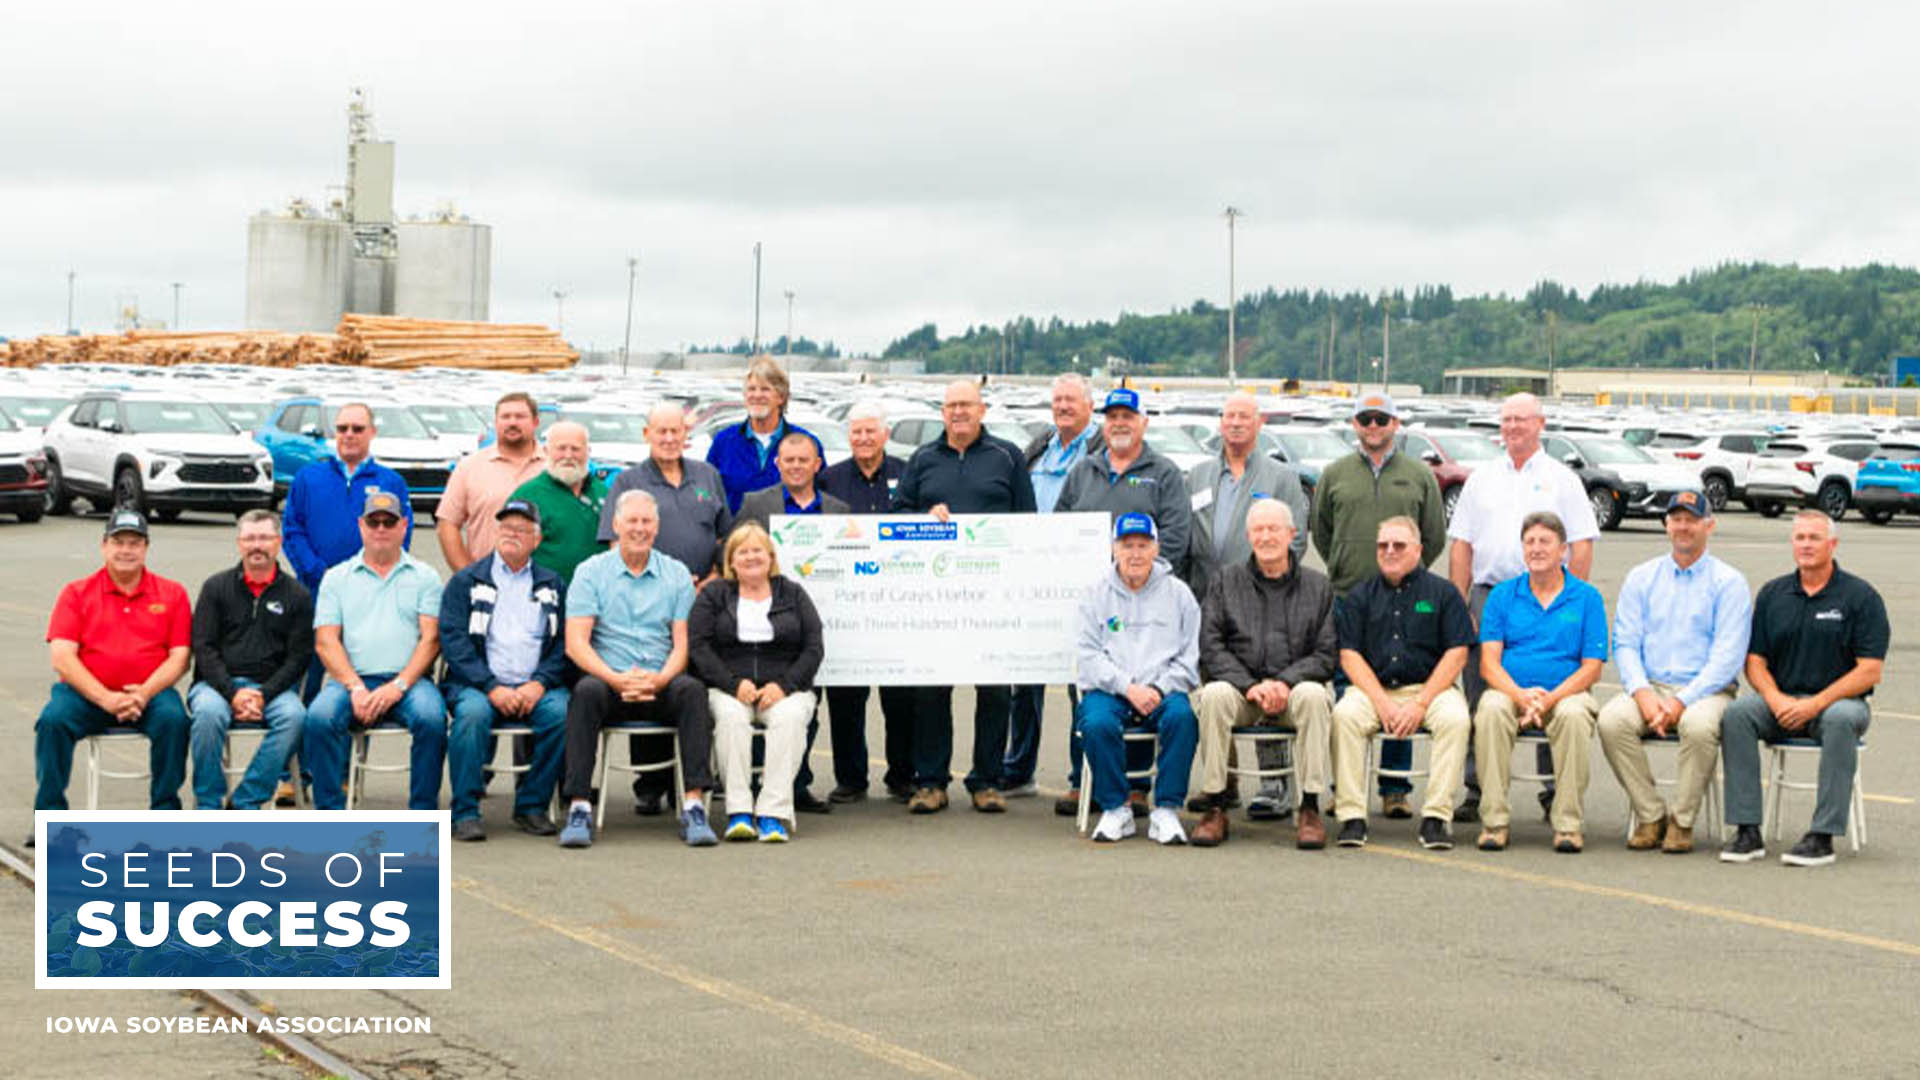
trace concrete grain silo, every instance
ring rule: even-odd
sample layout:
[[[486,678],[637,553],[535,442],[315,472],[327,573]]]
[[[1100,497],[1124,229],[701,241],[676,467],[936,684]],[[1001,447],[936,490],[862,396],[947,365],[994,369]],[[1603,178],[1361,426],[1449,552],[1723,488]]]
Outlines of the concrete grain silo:
[[[260,213],[249,219],[245,326],[249,329],[332,332],[347,307],[353,272],[354,251],[351,227],[344,221],[310,216],[299,203],[286,214]]]
[[[456,219],[398,223],[397,263],[393,282],[393,314],[407,317],[480,321],[489,319],[491,226]]]

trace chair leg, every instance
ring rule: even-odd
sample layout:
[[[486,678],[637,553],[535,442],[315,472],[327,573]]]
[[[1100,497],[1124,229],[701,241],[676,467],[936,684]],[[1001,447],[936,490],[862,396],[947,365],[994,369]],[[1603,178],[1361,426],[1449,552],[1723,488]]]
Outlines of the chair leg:
[[[1850,818],[1849,836],[1854,854],[1858,854],[1866,845],[1866,820],[1864,802],[1864,786],[1857,763],[1851,794],[1852,804]]]
[[[677,730],[672,734],[672,771],[674,782],[673,798],[684,808],[685,793],[686,789],[682,756],[680,750],[680,740]],[[709,818],[711,821],[711,811],[709,807]],[[729,810],[733,809],[730,805]]]
[[[1784,779],[1784,752],[1778,748],[1769,747],[1768,752],[1767,777],[1766,788],[1763,798],[1763,813],[1762,832],[1768,841],[1777,844],[1779,840],[1780,803],[1782,796],[1782,783]]]
[[[87,810],[98,810],[101,763],[98,741],[90,738],[84,740],[87,775]]]
[[[1087,832],[1090,813],[1090,793],[1091,785],[1090,762],[1084,751],[1081,760],[1081,780],[1076,820],[1076,831],[1083,835]]]
[[[599,735],[598,746],[598,759],[600,766],[600,780],[596,802],[595,819],[595,831],[601,831],[604,826],[604,817],[612,768],[610,756],[612,738],[608,730],[604,728]]]

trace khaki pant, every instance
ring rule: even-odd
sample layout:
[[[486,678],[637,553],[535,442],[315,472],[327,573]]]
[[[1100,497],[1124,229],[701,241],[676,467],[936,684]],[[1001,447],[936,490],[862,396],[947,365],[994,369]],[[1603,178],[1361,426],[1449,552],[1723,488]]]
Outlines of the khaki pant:
[[[1598,704],[1591,694],[1582,692],[1562,700],[1546,715],[1545,727],[1553,761],[1555,792],[1549,815],[1555,832],[1579,833],[1583,826],[1582,801],[1589,777],[1590,749]],[[1477,759],[1482,785],[1481,819],[1487,828],[1507,828],[1510,823],[1509,791],[1512,755],[1518,732],[1521,707],[1504,693],[1490,688],[1483,693],[1475,718]]]
[[[1218,681],[1206,684],[1193,697],[1199,729],[1200,794],[1216,795],[1225,791],[1229,777],[1228,759],[1232,743],[1230,730],[1236,726],[1267,725],[1294,732],[1294,759],[1301,793],[1317,795],[1325,794],[1330,773],[1330,737],[1332,697],[1324,685],[1305,681],[1291,687],[1285,712],[1270,718],[1229,683]],[[1240,760],[1258,760],[1246,754]]]
[[[1659,795],[1641,737],[1651,731],[1632,696],[1623,692],[1609,701],[1599,712],[1598,728],[1602,752],[1628,798],[1635,823],[1659,822],[1669,811],[1678,825],[1690,829],[1695,821],[1707,786],[1714,773],[1719,755],[1721,718],[1734,696],[1729,690],[1703,697],[1685,708],[1678,719],[1678,777],[1670,807]],[[1655,682],[1651,688],[1663,695],[1672,695],[1679,687]]]
[[[790,694],[768,709],[759,709],[746,705],[730,694],[710,687],[707,700],[714,727],[714,748],[720,763],[729,814],[753,812],[756,816],[776,818],[792,825],[794,784],[806,751],[806,733],[815,708],[815,695],[809,692]],[[762,779],[757,801],[751,791],[752,725],[757,719],[765,728]]]
[[[1451,822],[1454,792],[1461,784],[1472,725],[1464,696],[1451,686],[1428,704],[1421,727],[1429,733],[1432,741],[1423,815]],[[1364,819],[1370,791],[1364,773],[1369,739],[1382,728],[1371,701],[1359,689],[1350,687],[1332,710],[1336,788],[1336,815],[1339,820]],[[1386,691],[1396,703],[1417,696],[1422,687],[1416,685]]]

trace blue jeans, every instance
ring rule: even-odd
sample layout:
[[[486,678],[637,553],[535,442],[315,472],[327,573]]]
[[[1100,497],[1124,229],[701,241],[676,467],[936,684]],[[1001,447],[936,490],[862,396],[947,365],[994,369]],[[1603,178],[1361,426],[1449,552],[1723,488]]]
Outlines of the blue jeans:
[[[314,808],[322,810],[344,809],[345,772],[353,713],[348,689],[329,678],[308,708],[301,754],[313,779],[312,796]],[[411,733],[409,810],[436,810],[447,745],[447,725],[443,698],[431,680],[421,678],[375,725],[389,727],[404,725]],[[367,689],[374,690],[394,678],[390,675],[362,676]]]
[[[35,752],[37,787],[34,809],[67,810],[66,790],[69,783],[75,746],[84,737],[122,726],[119,721],[64,683],[56,683],[35,725]],[[185,779],[189,719],[178,692],[170,687],[153,696],[137,726],[149,738],[150,808],[155,810],[182,809],[179,790]]]
[[[1813,739],[1820,744],[1815,807],[1809,830],[1835,836],[1847,833],[1859,740],[1870,724],[1870,711],[1866,698],[1843,699],[1833,703],[1799,731],[1788,732],[1779,725],[1762,697],[1748,691],[1727,707],[1721,722],[1722,755],[1725,772],[1725,822],[1730,825],[1761,825],[1763,807],[1759,745],[1794,738]]]
[[[479,802],[484,788],[483,769],[488,760],[493,726],[497,723],[532,727],[532,753],[527,772],[521,775],[515,789],[514,814],[529,815],[545,811],[552,799],[562,762],[569,693],[565,688],[547,689],[526,718],[501,718],[484,692],[473,686],[451,687],[452,726],[447,748],[452,821],[480,817]]]
[[[219,810],[228,793],[224,763],[227,733],[233,723],[231,703],[205,682],[194,682],[186,699],[191,718],[190,748],[196,809]],[[263,714],[266,732],[232,797],[235,809],[255,810],[273,797],[277,782],[289,756],[299,744],[307,713],[296,691],[290,688],[264,703]],[[259,689],[256,681],[238,678],[233,680],[236,689]]]
[[[1076,714],[1091,772],[1093,803],[1103,810],[1120,808],[1127,804],[1126,753],[1123,730],[1138,727],[1159,733],[1158,771],[1154,787],[1154,804],[1159,807],[1180,808],[1185,803],[1193,760],[1197,747],[1197,722],[1185,692],[1169,694],[1152,714],[1142,718],[1125,698],[1096,690],[1084,693]]]

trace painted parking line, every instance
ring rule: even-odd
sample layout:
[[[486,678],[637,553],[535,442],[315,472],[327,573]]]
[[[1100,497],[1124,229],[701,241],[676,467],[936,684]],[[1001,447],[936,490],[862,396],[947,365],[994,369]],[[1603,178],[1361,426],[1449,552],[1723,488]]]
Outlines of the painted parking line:
[[[474,879],[456,879],[454,888],[496,909],[702,993],[768,1015],[814,1035],[849,1048],[914,1075],[959,1078],[973,1076],[963,1070],[798,1006],[716,977],[709,976],[624,940],[594,929],[566,924],[506,897]]]
[[[1388,847],[1369,846],[1363,849],[1366,854],[1402,859],[1544,887],[1626,901],[1817,940],[1850,945],[1910,957],[1920,957],[1920,945],[1767,916],[1638,891],[1477,862]]]

